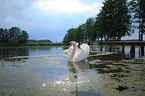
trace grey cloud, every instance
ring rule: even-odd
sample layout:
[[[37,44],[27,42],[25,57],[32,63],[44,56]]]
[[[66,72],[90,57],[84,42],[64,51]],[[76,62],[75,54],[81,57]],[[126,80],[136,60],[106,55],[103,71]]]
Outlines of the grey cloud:
[[[26,10],[33,5],[33,2],[37,0],[0,0],[0,20],[1,24],[5,25],[3,26],[9,26],[7,25],[11,26],[15,26],[12,24],[18,25],[19,21],[20,20],[24,19],[27,13],[24,11]]]
[[[32,4],[34,0],[0,0],[0,11],[2,15],[15,14],[20,11],[23,10],[31,5],[32,5]]]

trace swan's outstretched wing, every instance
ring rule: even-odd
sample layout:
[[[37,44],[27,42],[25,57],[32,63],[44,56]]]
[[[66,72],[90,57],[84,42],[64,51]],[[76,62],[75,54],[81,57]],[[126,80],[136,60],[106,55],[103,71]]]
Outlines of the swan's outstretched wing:
[[[76,52],[77,53],[75,53],[73,61],[83,61],[89,56],[90,50],[90,46],[87,44],[83,44],[80,46],[80,50],[78,47]]]

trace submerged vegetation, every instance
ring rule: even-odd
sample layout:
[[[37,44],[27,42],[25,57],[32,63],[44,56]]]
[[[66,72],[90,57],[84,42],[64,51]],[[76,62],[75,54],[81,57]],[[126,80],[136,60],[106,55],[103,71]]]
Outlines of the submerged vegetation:
[[[145,92],[144,82],[145,78],[145,57],[138,58],[140,53],[137,50],[136,54],[137,58],[128,58],[129,52],[130,47],[126,47],[126,51],[124,55],[120,53],[121,47],[113,47],[114,51],[112,52],[96,52],[101,46],[92,46],[95,52],[90,54],[97,56],[91,56],[87,58],[88,62],[67,62],[67,58],[62,54],[65,47],[61,46],[37,46],[29,47],[23,46],[15,47],[5,47],[1,48],[0,52],[2,57],[0,61],[0,90],[0,96],[78,96],[82,95],[87,94],[87,96],[144,96]],[[119,57],[121,59],[116,59]],[[139,50],[139,47],[136,48]]]

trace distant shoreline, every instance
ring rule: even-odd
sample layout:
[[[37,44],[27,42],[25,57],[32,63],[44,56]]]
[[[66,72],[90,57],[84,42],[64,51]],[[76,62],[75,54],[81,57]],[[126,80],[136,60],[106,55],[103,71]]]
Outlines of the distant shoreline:
[[[29,44],[25,44],[25,46],[47,46],[45,45],[54,46],[52,45],[56,46],[63,45],[67,45],[63,43],[50,43],[46,44],[40,43],[27,43]]]
[[[11,45],[7,43],[0,43],[0,47],[3,46],[67,46],[67,44],[63,43],[31,43],[23,44],[15,45]],[[98,43],[94,43],[91,45],[98,45]]]
[[[13,45],[6,43],[0,43],[0,46],[54,46],[67,45],[63,43],[33,43],[19,44],[17,45],[13,44]]]

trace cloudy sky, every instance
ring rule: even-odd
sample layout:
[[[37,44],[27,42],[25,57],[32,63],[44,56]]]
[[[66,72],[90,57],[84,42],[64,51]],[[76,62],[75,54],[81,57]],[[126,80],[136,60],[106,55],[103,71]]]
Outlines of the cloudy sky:
[[[54,42],[60,42],[64,39],[63,38],[67,32],[68,29],[72,28],[76,28],[81,24],[85,23],[88,18],[91,17],[96,17],[96,16],[100,11],[102,4],[103,1],[104,3],[104,0],[0,0],[0,28],[5,28],[9,29],[12,27],[18,27],[23,30],[27,31],[29,35],[29,39],[42,40],[48,39]],[[136,34],[131,37],[132,38],[137,38],[137,36]]]

